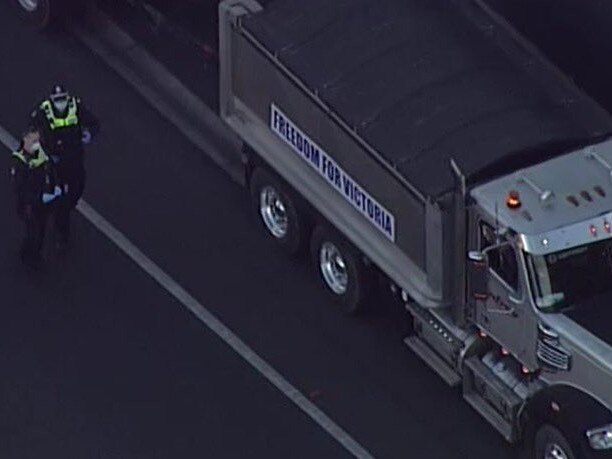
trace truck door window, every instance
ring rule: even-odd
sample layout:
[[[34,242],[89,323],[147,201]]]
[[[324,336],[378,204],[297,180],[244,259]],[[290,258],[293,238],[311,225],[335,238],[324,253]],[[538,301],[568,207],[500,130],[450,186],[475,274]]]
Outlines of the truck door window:
[[[512,245],[506,244],[499,247],[488,251],[488,257],[490,269],[494,272],[513,290],[518,290],[518,264],[515,251]],[[480,226],[480,249],[482,250],[495,244],[496,241],[494,228],[483,222]]]

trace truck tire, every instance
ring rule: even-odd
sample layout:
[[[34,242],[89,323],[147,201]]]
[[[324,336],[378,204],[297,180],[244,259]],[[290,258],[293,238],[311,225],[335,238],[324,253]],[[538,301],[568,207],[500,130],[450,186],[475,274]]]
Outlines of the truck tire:
[[[39,29],[45,28],[49,26],[56,13],[56,3],[52,0],[11,0],[12,3],[19,17],[27,23]]]
[[[251,200],[254,213],[267,237],[274,242],[289,256],[296,256],[303,252],[307,239],[307,225],[305,217],[300,213],[291,192],[279,180],[266,170],[258,167],[251,176],[250,185]]]
[[[561,431],[549,424],[543,424],[538,430],[535,436],[533,450],[535,459],[579,459],[570,443]]]
[[[370,289],[371,280],[368,275],[368,269],[363,262],[359,252],[348,243],[336,232],[322,226],[318,226],[313,233],[311,241],[311,255],[314,267],[326,290],[343,308],[344,312],[348,314],[355,314],[365,309]]]

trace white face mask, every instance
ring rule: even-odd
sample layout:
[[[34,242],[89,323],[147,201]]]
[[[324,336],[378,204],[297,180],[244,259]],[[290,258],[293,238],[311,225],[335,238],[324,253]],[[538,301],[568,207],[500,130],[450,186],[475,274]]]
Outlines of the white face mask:
[[[40,142],[37,141],[30,144],[25,143],[24,148],[24,150],[30,154],[35,155],[33,154],[38,154],[41,150],[41,146]]]
[[[67,98],[63,99],[53,100],[53,104],[56,110],[60,113],[64,113],[68,105],[68,99]]]

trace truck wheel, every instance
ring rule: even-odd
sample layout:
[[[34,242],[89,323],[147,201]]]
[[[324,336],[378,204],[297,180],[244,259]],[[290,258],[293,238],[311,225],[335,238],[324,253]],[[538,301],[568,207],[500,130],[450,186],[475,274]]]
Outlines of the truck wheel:
[[[307,229],[305,220],[300,213],[292,196],[280,182],[268,172],[262,169],[256,169],[251,177],[250,185],[251,199],[254,212],[267,236],[272,240],[290,256],[295,256],[301,253],[305,245]]]
[[[535,436],[534,442],[534,455],[535,459],[576,459],[577,457],[568,441],[561,431],[549,424],[545,424],[540,427]]]
[[[336,301],[340,303],[347,314],[354,314],[364,309],[367,300],[370,282],[367,268],[361,259],[359,252],[335,232],[319,226],[314,230],[311,242],[311,254],[315,268],[326,289]]]
[[[52,0],[11,0],[19,16],[28,23],[40,29],[47,27],[50,23],[55,13],[55,4],[52,5]]]

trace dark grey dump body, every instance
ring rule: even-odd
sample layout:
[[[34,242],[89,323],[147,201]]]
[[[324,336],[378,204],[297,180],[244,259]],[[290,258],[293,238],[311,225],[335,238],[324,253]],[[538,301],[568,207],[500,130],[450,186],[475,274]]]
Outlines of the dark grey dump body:
[[[469,183],[477,183],[517,167],[538,162],[562,151],[550,151],[540,146],[570,139],[597,136],[610,131],[609,117],[538,56],[514,38],[505,25],[499,25],[470,0],[459,2],[444,0],[272,0],[262,11],[241,16],[231,34],[230,104],[237,100],[265,126],[269,126],[271,107],[274,103],[305,133],[314,140],[352,177],[395,216],[395,246],[422,272],[428,291],[416,280],[409,291],[422,290],[420,297],[430,304],[449,304],[453,279],[457,278],[457,232],[466,230],[457,227],[451,194],[456,184],[450,165],[452,157]],[[330,209],[327,217],[357,243],[360,229],[346,221],[336,222]],[[398,255],[394,273],[401,272],[407,263]],[[376,261],[389,260],[388,251]],[[375,242],[382,250],[389,250],[382,242]],[[254,134],[243,134],[248,143]],[[328,204],[315,202],[320,210]]]
[[[593,117],[592,104],[568,87],[566,82],[547,72],[532,54],[509,43],[504,31],[492,24],[480,22],[486,33],[478,27],[477,20],[448,0],[275,0],[261,13],[245,18],[244,26],[318,97],[341,117],[361,137],[425,195],[438,196],[451,189],[454,182],[449,166],[449,158],[453,157],[465,175],[471,177],[503,158],[542,143],[572,137],[583,137],[601,130],[609,130],[608,122]]]

